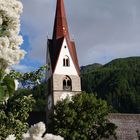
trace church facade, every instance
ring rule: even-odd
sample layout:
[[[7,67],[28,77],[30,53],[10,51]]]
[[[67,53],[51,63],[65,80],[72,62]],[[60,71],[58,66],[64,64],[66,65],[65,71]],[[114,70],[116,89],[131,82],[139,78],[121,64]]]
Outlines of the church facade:
[[[71,40],[70,37],[67,22],[65,10],[64,5],[64,1],[62,0],[57,0],[56,12],[55,17],[53,33],[52,39],[48,39],[47,52],[47,63],[49,68],[47,76],[48,78],[47,80],[48,84],[48,88],[47,107],[47,112],[48,114],[51,110],[53,105],[57,103],[57,101],[61,100],[63,98],[64,94],[65,96],[69,94],[72,95],[76,95],[76,94],[81,92],[81,87],[80,72],[75,45],[74,41]]]

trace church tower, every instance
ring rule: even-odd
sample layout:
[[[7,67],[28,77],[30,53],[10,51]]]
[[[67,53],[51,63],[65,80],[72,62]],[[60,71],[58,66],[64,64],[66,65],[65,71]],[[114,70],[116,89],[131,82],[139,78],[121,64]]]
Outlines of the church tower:
[[[49,68],[48,75],[47,73],[48,81],[48,88],[47,107],[47,113],[51,110],[52,106],[58,101],[65,95],[69,94],[74,95],[81,92],[81,91],[80,71],[76,52],[75,43],[70,38],[67,22],[64,5],[64,1],[62,0],[57,0],[56,12],[54,24],[53,34],[52,39],[48,39],[47,57],[47,61]]]

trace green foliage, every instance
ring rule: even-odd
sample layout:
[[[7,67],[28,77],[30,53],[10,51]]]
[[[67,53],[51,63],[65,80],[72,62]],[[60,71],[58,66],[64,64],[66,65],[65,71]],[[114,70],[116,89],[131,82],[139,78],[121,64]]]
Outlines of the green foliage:
[[[2,101],[4,99],[5,95],[4,91],[4,87],[0,85],[0,101]]]
[[[47,85],[44,79],[43,79],[46,75],[45,76],[45,71],[47,68],[47,66],[43,66],[41,67],[37,70],[29,73],[24,73],[24,74],[19,72],[13,71],[11,71],[10,76],[14,78],[19,79],[17,80],[21,83],[22,87],[17,91],[15,92],[20,93],[24,93],[24,95],[27,95],[32,94],[32,95],[36,102],[33,107],[33,111],[47,111],[45,110],[46,106],[46,95],[47,95],[46,91]],[[39,82],[41,83],[38,83]]]
[[[10,96],[14,93],[15,89],[15,84],[14,79],[9,76],[5,76],[3,80],[4,85],[3,83],[3,85],[7,88],[5,88],[5,92],[8,92]]]
[[[18,80],[21,84],[22,86],[22,88],[27,88],[31,89],[35,86],[38,85],[39,80],[40,81],[42,81],[43,77],[44,79],[46,75],[45,74],[47,67],[48,66],[41,66],[38,70],[31,72],[27,73],[23,73],[17,72],[13,70],[12,69],[9,75],[11,77]]]
[[[46,82],[42,82],[42,83],[36,86],[32,89],[29,91],[32,93],[34,100],[35,98],[36,103],[34,104],[33,111],[40,112],[45,112],[46,110],[46,101],[47,95],[46,90],[47,86]]]
[[[102,100],[98,99],[92,94],[81,93],[73,97],[72,102],[67,99],[63,101],[59,101],[54,108],[54,113],[52,116],[52,123],[50,127],[51,133],[52,133],[63,136],[66,140],[99,140],[102,138],[107,138],[111,135],[115,136],[115,132],[116,126],[107,120],[107,116],[109,112],[109,107],[108,107],[106,102]]]
[[[15,92],[20,94],[22,93],[24,95],[28,95],[32,94],[32,96],[35,100],[35,103],[33,107],[33,112],[45,112],[46,110],[46,101],[47,95],[46,90],[47,86],[46,82],[42,82],[41,84],[37,85],[31,89],[25,88],[20,89],[17,91]]]
[[[90,93],[94,92],[96,93],[98,98],[101,98],[106,100],[109,104],[113,106],[113,108],[119,112],[124,113],[140,113],[140,64],[140,57],[135,57],[133,58],[129,58],[113,60],[113,61],[97,69],[97,68],[92,69],[86,73],[82,71],[81,70],[82,86],[82,90],[83,90]]]
[[[37,85],[39,81],[44,76],[43,72],[46,68],[46,66],[42,66],[44,67],[41,67],[36,71],[28,73],[23,74],[15,71],[11,71],[9,75],[4,76],[5,74],[4,72],[0,71],[0,119],[1,117],[0,124],[0,138],[4,138],[8,136],[10,134],[16,134],[16,136],[19,140],[22,134],[22,133],[26,132],[28,128],[27,120],[29,116],[29,112],[31,112],[33,108],[33,105],[35,109],[35,101],[33,97],[31,97],[32,91],[34,91],[29,88]],[[15,84],[14,79],[18,79],[19,82],[23,85],[24,89],[21,89],[15,92]],[[44,101],[42,104],[45,103]]]
[[[86,66],[81,66],[81,72],[83,73],[87,73],[92,71],[90,70],[93,70],[94,68],[94,70],[99,68],[103,66],[102,65],[97,63],[93,63],[95,64],[91,64]]]
[[[15,83],[13,78],[7,75],[8,76],[3,76],[5,75],[4,71],[1,70],[0,73],[0,103],[2,101],[7,97],[12,96],[13,92],[14,94],[15,88]]]
[[[31,95],[27,96],[23,96],[22,94],[15,94],[15,95],[9,98],[5,103],[1,103],[0,106],[0,138],[2,137],[5,138],[9,135],[12,134],[16,134],[17,138],[20,140],[22,133],[26,132],[28,128],[27,120],[29,116],[29,114],[28,113],[32,111],[32,107],[35,101],[34,100]]]

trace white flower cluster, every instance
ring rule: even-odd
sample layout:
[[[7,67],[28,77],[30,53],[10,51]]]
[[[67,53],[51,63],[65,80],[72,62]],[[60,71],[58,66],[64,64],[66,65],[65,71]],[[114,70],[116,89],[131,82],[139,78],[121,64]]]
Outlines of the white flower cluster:
[[[25,53],[25,51],[21,50],[19,47],[23,42],[22,36],[19,35],[20,29],[20,15],[22,12],[23,7],[21,2],[17,0],[0,0],[0,69],[6,70],[5,69],[8,67],[14,64],[18,64],[20,60],[24,57]]]
[[[15,135],[10,135],[5,139],[8,140],[15,140],[16,139]]]
[[[32,126],[31,127],[28,131],[27,133],[23,134],[23,136],[22,140],[63,140],[65,139],[60,136],[56,136],[51,134],[45,134],[44,138],[43,135],[45,133],[46,129],[45,124],[43,122],[39,122],[39,123]],[[15,140],[16,139],[14,135],[10,135],[5,139],[8,140]]]
[[[14,80],[15,86],[15,91],[18,90],[19,83],[17,79]]]
[[[43,122],[40,122],[40,123],[33,125],[26,134],[23,134],[23,140],[64,140],[62,137],[53,135],[51,134],[47,134],[43,137],[42,137],[46,130],[45,125]]]
[[[60,100],[64,100],[67,99],[72,102],[72,97],[73,95],[71,93],[65,92],[60,96]]]

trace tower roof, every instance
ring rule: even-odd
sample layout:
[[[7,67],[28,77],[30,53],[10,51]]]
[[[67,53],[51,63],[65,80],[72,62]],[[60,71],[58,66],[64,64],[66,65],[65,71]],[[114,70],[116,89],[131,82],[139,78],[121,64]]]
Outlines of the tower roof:
[[[80,74],[80,70],[77,57],[75,45],[74,41],[71,41],[70,39],[68,27],[67,22],[65,10],[64,5],[64,1],[62,0],[57,0],[56,12],[55,17],[53,33],[52,40],[48,40],[48,46],[50,54],[51,63],[52,67],[52,71],[54,72],[55,68],[56,67],[59,56],[62,46],[62,44],[65,37],[68,47],[69,51],[71,56],[76,69],[78,74]]]
[[[53,39],[57,39],[63,37],[68,37],[69,39],[69,34],[67,22],[65,10],[64,5],[64,1],[62,0],[57,0],[56,12],[55,16],[55,20],[53,34]]]

